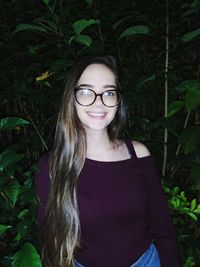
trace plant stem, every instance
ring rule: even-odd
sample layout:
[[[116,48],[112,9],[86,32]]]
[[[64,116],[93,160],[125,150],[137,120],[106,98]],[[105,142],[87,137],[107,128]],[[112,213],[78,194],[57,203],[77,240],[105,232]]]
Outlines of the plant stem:
[[[184,129],[187,127],[191,111],[188,109],[186,117],[184,124],[183,130]],[[178,168],[177,166],[175,167],[176,166],[172,166],[171,171],[171,175],[170,175],[171,177],[174,176],[175,173]],[[176,155],[176,157],[178,156],[182,145],[180,142],[177,147],[175,155]]]
[[[164,75],[165,79],[165,102],[164,117],[166,118],[168,114],[168,77],[169,59],[169,13],[168,0],[166,0],[166,32],[165,45],[166,49],[165,66],[165,71]],[[164,144],[163,161],[162,170],[162,174],[164,177],[166,173],[167,155],[167,148],[168,134],[168,130],[166,127],[164,130]]]
[[[39,22],[39,24],[48,30],[51,31],[57,35],[61,37],[64,37],[64,34],[57,31],[53,29],[45,24],[41,22]]]
[[[189,120],[191,112],[188,108],[186,118],[184,124],[183,129],[187,128],[187,127]],[[176,166],[172,165],[171,170],[171,175],[170,175],[171,177],[174,176],[174,175],[178,168],[179,164]],[[176,157],[179,155],[182,144],[180,142],[177,147],[175,155],[176,155]],[[199,117],[198,115],[198,111],[196,111],[195,114],[195,125],[198,125],[198,121]],[[199,78],[200,74],[200,63],[198,66],[197,74],[197,78]]]
[[[22,102],[22,106],[25,112],[28,116],[28,118],[31,122],[38,135],[39,136],[42,143],[47,151],[48,151],[48,148],[46,144],[39,131],[37,127],[32,119],[30,115],[26,109],[24,104]]]
[[[101,41],[102,45],[104,43],[101,29],[100,25],[98,23],[98,27]]]

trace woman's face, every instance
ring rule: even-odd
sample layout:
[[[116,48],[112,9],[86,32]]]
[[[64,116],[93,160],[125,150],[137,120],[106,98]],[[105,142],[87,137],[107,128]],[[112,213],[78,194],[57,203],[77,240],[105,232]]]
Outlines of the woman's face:
[[[76,100],[81,99],[81,103],[83,103],[82,101],[89,101],[86,99],[90,98],[91,93],[91,100],[94,95],[93,90],[97,94],[101,94],[107,91],[104,95],[105,103],[112,104],[113,96],[116,92],[116,85],[115,76],[113,72],[109,68],[102,64],[91,64],[84,70],[78,82],[76,87],[79,89],[84,89],[77,91],[78,99]],[[102,101],[100,96],[97,96],[95,102],[92,104],[87,106],[83,106],[76,101],[75,105],[78,117],[86,130],[102,130],[106,130],[108,125],[110,124],[113,119],[115,115],[117,110],[117,106],[111,107],[104,105]],[[88,91],[87,89],[91,89],[93,91]]]

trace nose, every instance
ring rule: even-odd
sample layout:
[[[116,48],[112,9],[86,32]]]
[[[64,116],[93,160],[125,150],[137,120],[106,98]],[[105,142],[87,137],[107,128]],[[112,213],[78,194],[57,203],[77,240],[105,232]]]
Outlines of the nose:
[[[97,106],[99,106],[103,105],[102,100],[100,95],[99,94],[96,98],[95,102],[93,103]]]

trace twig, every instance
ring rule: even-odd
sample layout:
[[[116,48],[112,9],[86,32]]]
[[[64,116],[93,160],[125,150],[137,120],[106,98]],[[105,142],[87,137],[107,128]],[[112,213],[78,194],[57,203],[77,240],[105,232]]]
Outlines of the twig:
[[[38,135],[39,136],[42,143],[48,152],[48,148],[46,144],[39,131],[36,125],[32,119],[30,115],[26,109],[24,104],[22,102],[22,106],[25,112],[28,116],[28,118],[31,122]]]
[[[165,44],[166,46],[166,50],[165,67],[165,73],[164,75],[165,79],[165,112],[164,117],[166,118],[168,114],[168,77],[169,59],[169,13],[168,0],[166,0],[166,40]],[[168,134],[168,130],[166,127],[164,130],[164,145],[163,162],[162,170],[162,174],[164,177],[166,173],[167,155],[167,148]]]

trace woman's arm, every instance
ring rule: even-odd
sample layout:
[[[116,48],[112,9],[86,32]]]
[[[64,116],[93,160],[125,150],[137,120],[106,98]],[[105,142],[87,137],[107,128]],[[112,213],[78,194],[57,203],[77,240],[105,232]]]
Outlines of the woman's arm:
[[[144,175],[145,179],[147,199],[148,215],[148,223],[151,228],[154,240],[158,250],[161,263],[161,267],[180,267],[180,262],[177,244],[175,229],[172,222],[169,210],[167,204],[165,196],[163,192],[160,179],[155,165],[154,158],[150,154],[149,150],[142,144],[137,142],[133,142],[134,147],[137,155],[140,159],[142,171]]]

